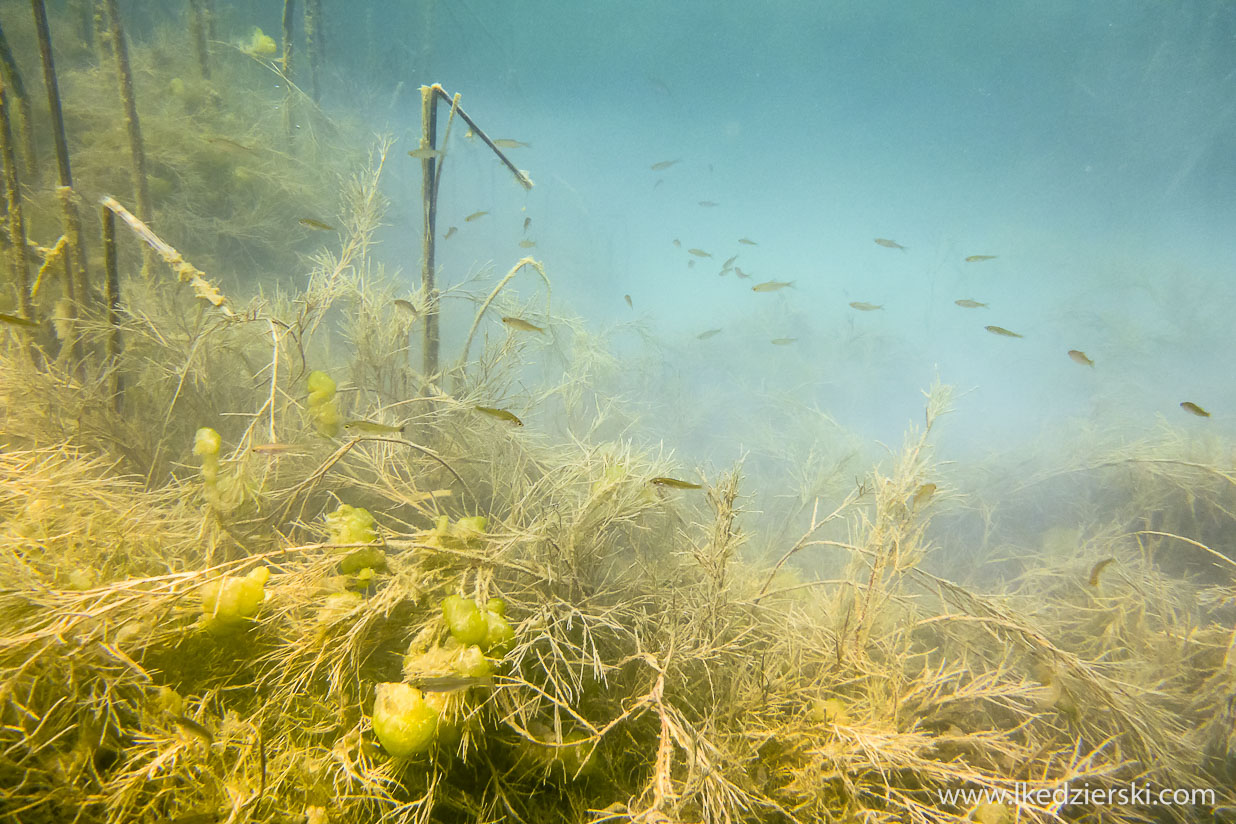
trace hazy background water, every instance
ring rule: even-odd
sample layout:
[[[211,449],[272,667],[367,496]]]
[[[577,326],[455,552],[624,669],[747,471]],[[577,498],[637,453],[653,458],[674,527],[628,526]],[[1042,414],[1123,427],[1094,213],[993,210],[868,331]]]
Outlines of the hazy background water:
[[[1138,434],[1163,416],[1179,426],[1231,431],[1236,400],[1233,372],[1236,250],[1236,4],[1225,2],[1008,2],[1000,4],[856,2],[562,2],[338,3],[325,1],[330,65],[326,107],[362,107],[375,132],[389,129],[401,138],[387,191],[396,201],[385,250],[412,285],[418,276],[419,165],[403,155],[420,134],[419,84],[438,81],[492,134],[533,144],[510,154],[538,185],[526,194],[480,146],[455,137],[441,195],[439,230],[458,225],[458,235],[439,245],[443,284],[457,283],[487,261],[503,272],[520,257],[523,219],[555,285],[555,302],[600,330],[611,329],[632,387],[651,398],[691,398],[699,414],[663,422],[667,441],[690,457],[729,463],[759,416],[775,428],[761,399],[785,397],[823,410],[862,436],[893,443],[922,415],[922,392],[936,377],[965,391],[944,437],[946,457],[979,454],[1087,425]],[[264,2],[229,16],[277,33],[280,4]],[[750,286],[768,279],[795,281],[795,289],[756,295]],[[718,275],[722,261],[734,254],[750,280]],[[1177,404],[1190,399],[1214,413],[1211,420],[1190,419]],[[650,358],[632,320],[662,341]],[[1093,370],[1070,361],[1068,349],[1081,349],[1097,362]],[[1024,333],[1022,341],[993,336],[987,323]],[[855,312],[849,301],[883,304],[881,312]],[[688,269],[690,246],[713,254]],[[958,308],[961,297],[990,303],[987,309]],[[519,286],[531,301],[540,289],[531,277]],[[904,252],[875,245],[879,236],[908,246]],[[999,256],[982,264],[962,262],[976,253]],[[491,215],[469,224],[463,217],[480,209]],[[724,331],[702,342],[695,335],[714,327]],[[660,173],[652,163],[682,158]]]

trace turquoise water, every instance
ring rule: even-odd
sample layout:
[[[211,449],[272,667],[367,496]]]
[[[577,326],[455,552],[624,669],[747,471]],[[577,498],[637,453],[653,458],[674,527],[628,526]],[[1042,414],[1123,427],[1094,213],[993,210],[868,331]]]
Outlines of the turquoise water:
[[[565,307],[599,330],[610,329],[630,365],[633,386],[684,384],[710,409],[700,447],[709,458],[744,436],[755,395],[770,393],[820,407],[865,436],[894,441],[921,413],[921,394],[935,377],[968,393],[957,403],[956,447],[998,448],[1083,423],[1135,432],[1154,426],[1158,414],[1180,425],[1230,429],[1236,395],[1230,376],[1236,257],[1236,6],[1212,3],[1007,3],[985,7],[964,3],[505,3],[472,2],[421,8],[371,3],[358,15],[327,7],[338,88],[370,88],[374,118],[411,141],[419,130],[418,84],[439,81],[493,134],[531,143],[510,153],[538,184],[527,194],[477,146],[463,141],[443,184],[439,225],[461,227],[440,249],[446,284],[488,261],[503,271],[522,253],[517,240],[533,238]],[[646,326],[665,346],[659,357],[642,357],[630,324]],[[1177,405],[1188,399],[1213,412],[1210,421],[1190,421]],[[771,279],[794,282],[794,288],[760,295],[750,285]],[[751,280],[717,273],[732,254]],[[1091,370],[1068,359],[1067,350],[1082,350],[1097,363]],[[1024,334],[1021,340],[993,336],[988,323]],[[855,312],[850,301],[881,304],[882,311]],[[957,298],[988,302],[989,308],[960,309]],[[690,247],[711,252],[688,269]],[[492,214],[470,225],[462,217],[483,208]],[[882,248],[873,239],[892,238],[907,250]],[[667,159],[681,162],[660,172],[649,167]],[[715,327],[723,332],[702,342],[695,335]]]
[[[543,261],[554,284],[555,307],[605,339],[619,359],[610,388],[641,405],[643,440],[664,440],[692,461],[729,464],[766,429],[786,429],[785,408],[819,409],[868,442],[896,443],[922,416],[922,391],[938,379],[961,393],[941,444],[955,459],[1023,446],[1049,455],[1053,444],[1082,427],[1134,439],[1166,422],[1188,433],[1232,432],[1236,397],[1230,366],[1236,298],[1236,7],[1223,3],[714,3],[467,3],[324,3],[327,51],[322,84],[324,109],[398,138],[384,188],[393,203],[382,256],[411,290],[420,278],[420,164],[405,157],[420,136],[419,85],[439,81],[492,136],[527,142],[509,153],[537,184],[525,193],[484,147],[455,130],[440,195],[439,236],[455,225],[458,233],[439,243],[440,285],[449,289],[481,271],[503,273],[526,253]],[[282,4],[219,5],[220,39],[242,40],[254,24],[278,37]],[[447,301],[444,360],[451,362],[471,321],[471,304]],[[513,293],[541,308],[540,281],[521,277]],[[146,3],[134,29],[170,19],[168,8]],[[752,284],[792,280],[794,288],[755,294]],[[1193,419],[1178,405],[1196,402],[1214,417]],[[731,256],[750,280],[718,272]],[[553,345],[569,354],[572,336],[562,328]],[[1068,350],[1086,352],[1093,369],[1069,360]],[[988,324],[1015,331],[1022,339],[993,336]],[[907,249],[881,247],[875,238],[892,239]],[[851,301],[883,307],[861,313]],[[963,298],[989,305],[962,309]]]

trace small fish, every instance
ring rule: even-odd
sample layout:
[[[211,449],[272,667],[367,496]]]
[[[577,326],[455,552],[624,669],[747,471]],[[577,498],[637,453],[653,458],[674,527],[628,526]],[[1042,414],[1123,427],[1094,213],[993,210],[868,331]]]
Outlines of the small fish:
[[[519,318],[508,316],[501,317],[502,322],[506,324],[513,329],[520,331],[544,333],[544,329],[525,320]]]
[[[401,309],[414,315],[417,314],[416,306],[406,299],[393,299],[393,305]]]
[[[198,722],[192,719],[182,715],[177,715],[172,719],[177,726],[185,733],[197,739],[209,747],[213,745],[215,740],[213,734],[204,726]]]
[[[771,340],[771,344],[780,346],[789,345],[796,342],[797,338],[791,337],[786,337],[784,338],[778,338]]]
[[[911,499],[911,508],[917,508],[927,502],[933,496],[937,489],[936,483],[925,483],[918,488]]]
[[[694,268],[696,261],[693,259],[687,261],[687,267],[690,268]]]
[[[1068,356],[1075,362],[1079,364],[1092,367],[1095,365],[1093,360],[1080,350],[1068,350]]]
[[[649,482],[660,487],[665,487],[677,489],[701,489],[702,485],[668,477],[654,477]]]
[[[1210,413],[1195,403],[1188,401],[1180,403],[1180,407],[1187,412],[1199,417],[1211,417]]]
[[[748,279],[752,276],[750,274],[745,272],[739,267],[735,266],[734,271],[737,277],[743,279]]]
[[[989,325],[984,328],[991,333],[1002,336],[1014,338],[1023,338],[1024,336],[999,326]]]
[[[406,425],[390,425],[364,420],[349,420],[344,424],[345,428],[350,431],[368,434],[402,434]]]
[[[738,256],[739,255],[734,255],[727,259],[723,264],[723,269],[728,269],[732,268],[732,267]]]
[[[874,311],[883,309],[883,305],[878,305],[866,302],[850,302],[849,306],[859,311]]]
[[[503,139],[499,138],[492,141],[494,145],[499,148],[513,149],[514,148],[530,148],[531,144],[517,140],[511,139]]]
[[[415,159],[424,160],[442,157],[442,151],[426,147],[422,147],[415,150],[408,151],[408,155]]]
[[[519,246],[526,249],[535,247],[537,242],[525,239],[519,242]]]
[[[525,218],[523,224],[523,232],[526,233],[533,219],[529,216]]]
[[[967,308],[983,308],[988,306],[988,304],[969,299],[960,299],[953,302],[960,307]]]
[[[973,255],[965,258],[965,262],[971,263],[980,262],[995,259],[999,256],[991,255]]]
[[[522,427],[523,423],[516,415],[506,410],[498,408],[476,405],[475,410],[484,414],[513,424]]]
[[[698,205],[702,207],[709,208],[719,206],[719,203],[711,201],[700,201]]]
[[[717,328],[708,330],[696,336],[698,340],[706,340],[720,333],[723,329]]]
[[[448,239],[454,235],[457,231],[457,226],[451,226],[444,235],[443,240]]]
[[[489,211],[479,211],[471,214],[465,217],[465,222],[472,222],[481,218],[489,214]]]
[[[466,676],[452,673],[440,675],[414,675],[409,678],[409,684],[425,692],[432,692],[445,693],[461,691],[476,686],[492,684],[492,678],[488,676],[479,677],[473,676]]]
[[[254,149],[229,138],[216,136],[206,138],[207,142],[217,147],[235,152],[254,153]]]
[[[0,313],[0,322],[20,327],[35,328],[39,326],[38,322],[30,319],[4,313]]]
[[[737,242],[741,244],[754,246],[758,245],[757,242],[746,237],[742,237]]]
[[[1090,587],[1097,588],[1100,580],[1100,576],[1104,569],[1116,560],[1109,557],[1098,562],[1093,566],[1090,572],[1088,582]]]
[[[624,298],[629,308],[633,308],[632,297],[628,294],[624,294]]]
[[[793,286],[793,282],[768,281],[756,285],[752,287],[752,291],[757,292],[773,292],[785,288]]]
[[[681,241],[677,238],[673,239],[672,244],[673,245],[677,248],[681,248]]]
[[[879,245],[886,248],[905,250],[908,248],[892,240],[884,238],[877,238],[873,241]]]
[[[670,160],[658,162],[651,165],[650,169],[653,171],[661,171],[669,168],[682,161],[680,159],[673,160]]]
[[[300,451],[300,447],[294,444],[271,442],[273,443],[256,444],[250,447],[252,452],[262,454],[269,454],[274,455]]]
[[[712,257],[711,253],[709,253],[703,250],[695,248],[690,248],[692,249],[688,249],[689,254],[696,256],[701,258]]]
[[[298,220],[298,223],[309,228],[321,231],[338,231],[336,227],[314,219],[305,217]]]

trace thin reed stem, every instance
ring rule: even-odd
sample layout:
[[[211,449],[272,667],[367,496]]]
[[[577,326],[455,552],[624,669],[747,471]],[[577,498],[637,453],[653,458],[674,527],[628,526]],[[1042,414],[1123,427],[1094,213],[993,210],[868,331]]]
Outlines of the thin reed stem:
[[[109,329],[105,352],[110,369],[109,378],[109,393],[114,409],[118,412],[122,406],[123,378],[119,370],[119,358],[122,347],[122,340],[119,328],[119,310],[120,294],[115,227],[115,215],[111,209],[106,206],[100,206],[101,217],[104,263],[106,278],[107,321]]]
[[[29,273],[26,251],[27,238],[16,158],[13,147],[7,96],[8,90],[4,80],[0,78],[0,157],[3,161],[10,242],[9,247],[13,280],[17,287],[18,298],[22,313],[27,318],[34,319],[34,309],[30,291]]]
[[[38,173],[37,158],[33,137],[31,107],[22,76],[12,54],[2,27],[0,25],[0,69],[10,90],[10,98],[16,102],[18,113],[21,119],[21,148],[26,173],[35,178]]]
[[[64,257],[66,295],[71,301],[85,303],[89,300],[88,284],[80,216],[72,192],[73,185],[68,147],[48,21],[43,0],[32,0],[32,5],[52,126],[56,154],[61,212],[69,247]]]
[[[102,0],[107,12],[109,34],[116,67],[118,90],[124,112],[130,147],[137,216],[145,223],[150,223],[153,215],[147,179],[144,147],[137,110],[131,70],[123,28],[116,0]],[[147,251],[144,270],[148,270],[151,260]]]

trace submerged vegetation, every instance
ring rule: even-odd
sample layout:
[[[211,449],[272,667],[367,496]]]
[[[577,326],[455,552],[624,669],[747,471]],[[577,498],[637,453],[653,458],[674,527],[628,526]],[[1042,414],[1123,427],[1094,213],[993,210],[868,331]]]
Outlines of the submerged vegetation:
[[[83,224],[103,198],[104,238],[84,229],[89,291],[70,293],[62,212],[43,143],[9,198],[0,344],[0,820],[31,822],[812,822],[1197,821],[1236,801],[1236,474],[1231,443],[1178,437],[1071,449],[1075,463],[1016,474],[937,463],[931,443],[955,399],[944,385],[926,393],[924,421],[895,453],[877,461],[824,414],[776,403],[780,423],[752,433],[751,453],[727,471],[699,471],[640,443],[637,408],[609,393],[610,356],[578,321],[549,312],[550,271],[529,257],[469,300],[471,328],[456,364],[437,372],[418,368],[423,324],[439,310],[431,285],[409,297],[383,267],[375,237],[385,217],[384,173],[405,151],[381,137],[365,157],[359,129],[327,115],[293,86],[264,101],[254,78],[284,70],[272,38],[237,20],[233,47],[215,43],[208,70],[180,27],[131,45],[153,219],[128,211],[131,171],[111,162],[128,137],[109,62],[68,45],[59,70]],[[1061,804],[1060,787],[1114,792],[1130,786],[1209,791],[1169,805],[1150,800]],[[546,293],[544,311],[506,290],[517,278]],[[444,147],[411,150],[426,165],[443,161]],[[6,115],[30,127],[25,107],[7,106]],[[4,18],[11,46],[23,21]],[[10,182],[21,150],[4,154]]]

